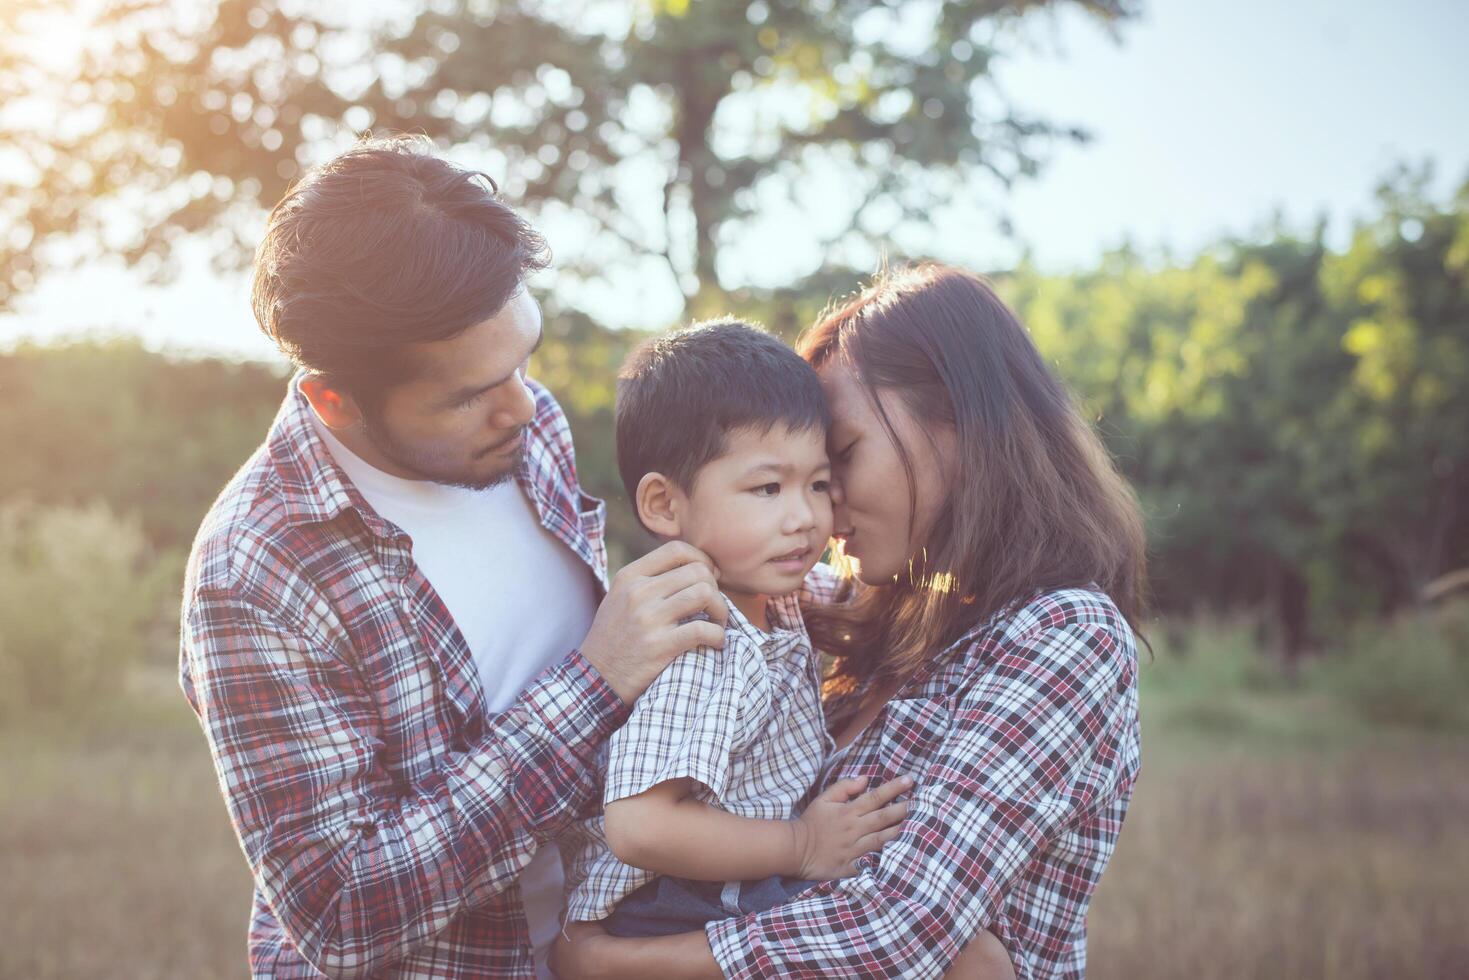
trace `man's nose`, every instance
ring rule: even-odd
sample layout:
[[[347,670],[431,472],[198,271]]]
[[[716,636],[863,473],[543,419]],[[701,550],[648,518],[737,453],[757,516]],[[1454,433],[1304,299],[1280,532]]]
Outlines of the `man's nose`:
[[[509,382],[507,389],[492,418],[492,423],[495,427],[504,429],[517,428],[528,424],[535,416],[535,398],[523,376],[518,373]]]

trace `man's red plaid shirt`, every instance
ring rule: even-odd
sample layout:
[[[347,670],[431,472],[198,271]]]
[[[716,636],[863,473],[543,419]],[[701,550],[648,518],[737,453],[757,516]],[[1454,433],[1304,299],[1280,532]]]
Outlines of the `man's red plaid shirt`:
[[[309,421],[309,405],[293,384],[265,443],[228,485],[203,522],[189,562],[183,605],[181,684],[207,735],[223,797],[256,884],[248,952],[253,975],[267,977],[534,977],[534,964],[516,877],[538,847],[599,805],[594,753],[626,716],[625,705],[576,651],[534,682],[507,711],[489,715],[469,649],[439,598],[412,561],[408,538],[373,511],[332,459]],[[604,507],[578,490],[569,426],[550,393],[534,385],[537,403],[518,480],[547,528],[583,559],[605,587]]]

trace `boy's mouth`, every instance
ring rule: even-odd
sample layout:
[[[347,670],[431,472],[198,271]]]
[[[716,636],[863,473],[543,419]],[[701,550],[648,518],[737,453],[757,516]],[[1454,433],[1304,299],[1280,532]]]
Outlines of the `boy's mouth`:
[[[779,556],[770,560],[772,564],[780,566],[798,566],[803,564],[812,550],[808,547],[797,549],[784,555]]]

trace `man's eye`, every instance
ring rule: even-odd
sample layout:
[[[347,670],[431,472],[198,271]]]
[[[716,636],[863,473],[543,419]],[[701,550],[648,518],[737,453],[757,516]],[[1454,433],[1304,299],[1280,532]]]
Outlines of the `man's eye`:
[[[761,496],[773,496],[778,495],[780,488],[780,483],[769,483],[753,488],[752,492]]]
[[[831,455],[834,461],[839,462],[844,462],[849,458],[854,447],[856,440],[851,441],[844,448],[834,451]]]

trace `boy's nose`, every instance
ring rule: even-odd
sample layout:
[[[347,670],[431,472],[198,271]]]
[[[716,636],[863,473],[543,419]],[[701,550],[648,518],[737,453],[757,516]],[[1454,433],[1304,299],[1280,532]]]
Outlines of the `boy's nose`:
[[[787,513],[785,531],[789,532],[808,530],[815,525],[815,510],[803,495],[796,495],[796,501]]]

